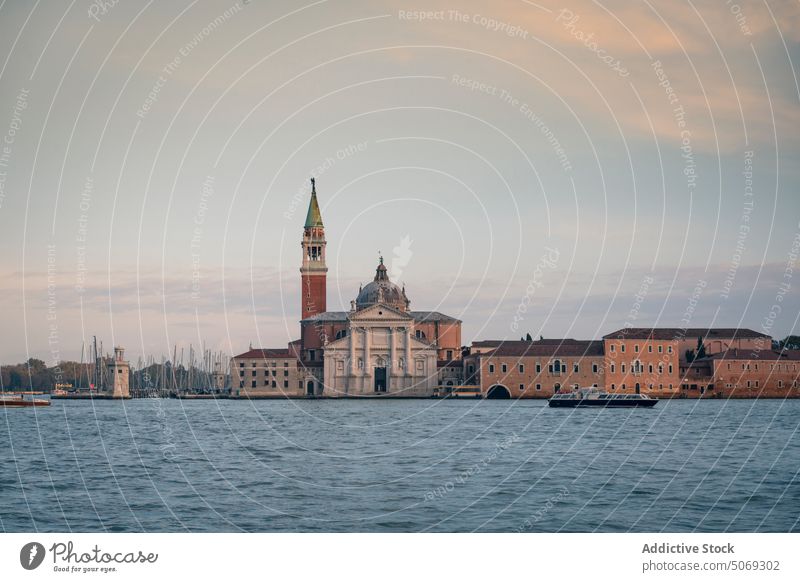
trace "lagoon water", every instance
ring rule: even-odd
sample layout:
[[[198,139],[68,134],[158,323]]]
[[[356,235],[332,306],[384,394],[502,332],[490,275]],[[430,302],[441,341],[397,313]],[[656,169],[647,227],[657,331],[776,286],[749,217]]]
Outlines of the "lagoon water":
[[[0,409],[0,531],[263,532],[347,532],[494,531],[569,532],[800,531],[800,401],[664,401],[651,410],[550,410],[544,401],[206,401],[138,400],[123,402],[56,401],[47,409]]]

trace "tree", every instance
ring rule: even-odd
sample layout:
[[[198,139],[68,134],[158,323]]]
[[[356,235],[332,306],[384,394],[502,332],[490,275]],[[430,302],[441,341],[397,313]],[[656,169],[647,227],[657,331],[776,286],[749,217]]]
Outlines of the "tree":
[[[534,340],[529,332],[526,337],[526,341],[531,342]]]
[[[794,335],[790,335],[785,338],[781,340],[779,344],[781,349],[798,350],[800,349],[800,336]]]
[[[706,351],[705,347],[703,343],[703,338],[698,336],[698,342],[697,346],[695,359],[699,359],[707,357]]]

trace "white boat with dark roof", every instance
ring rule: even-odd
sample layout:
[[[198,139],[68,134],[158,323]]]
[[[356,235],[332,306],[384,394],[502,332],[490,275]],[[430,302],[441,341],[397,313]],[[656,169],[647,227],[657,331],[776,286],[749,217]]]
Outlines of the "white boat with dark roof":
[[[548,401],[549,407],[566,407],[570,408],[581,407],[606,407],[610,408],[625,407],[653,407],[658,403],[658,399],[642,394],[609,393],[594,387],[578,389],[570,392],[554,394]]]

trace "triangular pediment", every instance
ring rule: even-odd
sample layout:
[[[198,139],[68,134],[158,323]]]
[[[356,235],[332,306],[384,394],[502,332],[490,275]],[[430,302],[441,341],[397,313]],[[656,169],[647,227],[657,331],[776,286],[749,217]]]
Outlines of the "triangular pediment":
[[[413,321],[413,317],[408,314],[388,305],[382,304],[376,304],[356,312],[349,315],[349,320],[354,322],[363,321]]]

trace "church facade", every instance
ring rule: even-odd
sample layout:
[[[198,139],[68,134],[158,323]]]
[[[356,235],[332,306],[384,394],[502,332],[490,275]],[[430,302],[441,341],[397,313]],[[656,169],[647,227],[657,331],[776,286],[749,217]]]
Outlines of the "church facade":
[[[372,281],[359,290],[348,311],[327,311],[327,274],[325,229],[317,197],[315,184],[312,178],[312,192],[302,236],[300,339],[290,343],[286,349],[252,349],[233,358],[231,364],[233,396],[254,398],[297,397],[355,398],[360,397],[429,397],[434,395],[442,382],[440,371],[461,368],[461,321],[438,312],[413,311],[405,289],[392,282],[381,257]],[[449,383],[459,382],[457,378],[447,378]]]

